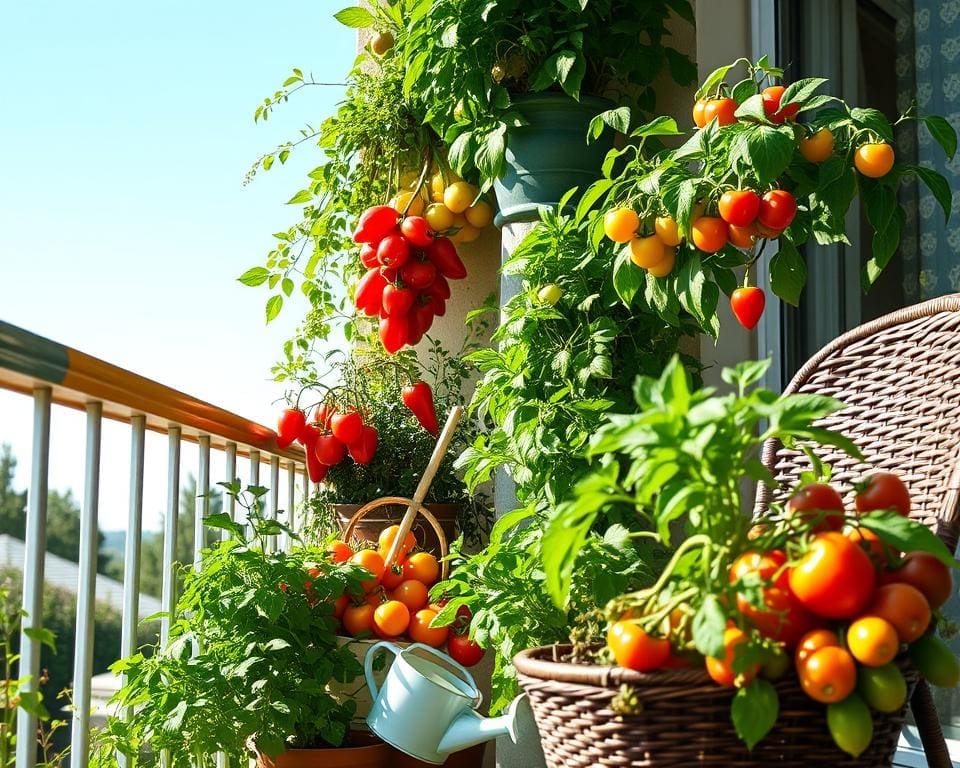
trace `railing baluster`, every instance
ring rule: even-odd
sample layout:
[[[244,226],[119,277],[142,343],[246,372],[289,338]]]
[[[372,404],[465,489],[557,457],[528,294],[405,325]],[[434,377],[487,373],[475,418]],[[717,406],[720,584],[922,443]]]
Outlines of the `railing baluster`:
[[[279,488],[280,460],[277,455],[271,456],[270,475],[270,499],[268,515],[272,520],[279,520]],[[274,552],[281,548],[282,540],[279,535],[271,538],[268,545],[268,549]]]
[[[260,451],[251,448],[249,452],[249,485],[254,486],[259,486],[260,482]]]
[[[98,521],[101,447],[102,403],[92,402],[87,404],[87,435],[84,501],[80,522],[79,573],[77,597],[73,688],[74,704],[70,761],[71,768],[86,768],[89,758],[90,712],[97,565],[98,553]]]
[[[167,511],[164,527],[162,586],[161,607],[165,614],[161,621],[160,645],[167,643],[176,600],[175,564],[177,552],[178,516],[179,512],[181,427],[170,427],[169,432]]]
[[[296,511],[296,464],[292,461],[287,461],[287,475],[288,483],[287,494],[288,524],[292,531],[299,532]]]
[[[236,467],[237,445],[235,442],[228,442],[225,451],[226,475],[225,481],[231,483],[237,479]],[[229,515],[232,520],[236,520],[236,499],[228,494],[224,494],[224,509]],[[221,538],[225,539],[231,534],[224,528],[221,533]]]
[[[204,435],[199,437],[199,462],[197,488],[198,492],[196,500],[194,528],[194,567],[200,569],[201,554],[204,544],[204,535],[205,529],[204,520],[210,513],[210,436]]]
[[[42,628],[42,605],[46,535],[50,430],[51,390],[48,386],[34,389],[34,414],[31,480],[28,495],[28,507],[22,591],[22,607],[26,614],[21,626],[19,673],[20,677],[30,676],[21,687],[24,691],[37,691],[40,666],[40,642],[28,636],[28,630]],[[17,739],[16,768],[32,768],[36,761],[36,717],[21,709],[17,715]]]
[[[120,658],[127,658],[135,653],[137,645],[137,633],[139,618],[140,573],[145,452],[145,435],[146,417],[142,415],[132,417],[131,427],[130,497],[124,559],[124,590]],[[125,768],[127,764],[126,756],[118,755],[120,768]],[[128,707],[120,714],[127,719],[133,714]],[[121,685],[126,683],[126,673],[121,675]]]
[[[304,472],[302,478],[302,487],[304,507],[304,518],[301,522],[301,529],[307,522],[306,517],[308,509],[307,502],[310,497],[310,482],[309,473],[306,466],[304,466]]]

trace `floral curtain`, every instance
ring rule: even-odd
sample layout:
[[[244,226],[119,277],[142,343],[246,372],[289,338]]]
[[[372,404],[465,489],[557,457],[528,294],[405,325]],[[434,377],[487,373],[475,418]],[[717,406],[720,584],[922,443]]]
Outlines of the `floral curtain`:
[[[902,112],[915,100],[921,113],[943,115],[960,131],[960,0],[897,0],[907,13],[896,25],[897,44],[898,106]],[[939,207],[931,194],[924,188],[911,191],[917,202],[908,212],[916,217],[909,222],[902,251],[906,270],[904,289],[908,300],[924,299],[960,290],[960,155],[948,162],[925,128],[903,130],[897,135],[898,150],[915,153],[918,164],[934,168],[946,176],[953,190],[953,216],[946,225]]]

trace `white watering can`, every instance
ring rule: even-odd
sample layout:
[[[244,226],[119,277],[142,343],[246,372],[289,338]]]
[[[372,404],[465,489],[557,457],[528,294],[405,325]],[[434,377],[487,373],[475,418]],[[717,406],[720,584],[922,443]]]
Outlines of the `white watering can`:
[[[364,662],[366,680],[375,702],[365,722],[378,737],[400,751],[427,763],[442,764],[451,753],[506,734],[517,743],[517,709],[524,695],[513,701],[503,716],[487,719],[476,712],[482,698],[474,680],[467,670],[448,656],[427,645],[415,643],[403,649],[388,641],[381,641],[368,648]],[[396,657],[379,691],[372,673],[376,653],[380,647],[389,651]]]

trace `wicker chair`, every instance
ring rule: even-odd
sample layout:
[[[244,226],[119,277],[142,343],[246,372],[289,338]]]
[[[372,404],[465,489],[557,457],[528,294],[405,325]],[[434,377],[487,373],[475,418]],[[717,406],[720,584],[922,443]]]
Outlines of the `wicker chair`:
[[[960,293],[913,306],[869,322],[837,338],[808,361],[784,390],[789,393],[818,393],[841,399],[848,406],[821,423],[850,437],[863,452],[865,465],[835,450],[818,450],[818,455],[832,465],[835,479],[842,482],[859,478],[868,468],[896,471],[911,489],[913,518],[929,525],[954,551],[960,527]],[[930,768],[952,768],[929,687],[921,680],[910,702]],[[806,457],[773,441],[764,447],[763,463],[775,473],[779,490],[759,489],[755,515],[764,514],[772,498],[782,495],[810,465]]]

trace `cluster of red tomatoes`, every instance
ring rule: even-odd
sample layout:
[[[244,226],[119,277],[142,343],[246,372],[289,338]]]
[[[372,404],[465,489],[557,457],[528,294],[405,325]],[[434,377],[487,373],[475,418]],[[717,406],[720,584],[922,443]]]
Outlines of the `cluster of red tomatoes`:
[[[812,524],[812,534],[791,557],[784,549],[743,551],[732,563],[728,575],[739,618],[724,631],[724,656],[704,658],[675,653],[668,637],[656,637],[627,617],[611,625],[607,642],[619,665],[640,671],[702,663],[710,677],[722,687],[744,686],[760,674],[775,678],[786,673],[791,655],[802,689],[813,699],[828,705],[828,723],[839,746],[854,755],[863,751],[872,739],[872,710],[887,713],[897,711],[904,705],[908,688],[895,660],[905,645],[915,666],[931,683],[950,688],[960,683],[960,666],[949,648],[933,632],[933,613],[945,603],[953,590],[950,569],[936,557],[921,550],[902,554],[891,550],[876,534],[857,524],[857,516],[847,516],[841,496],[831,485],[816,483],[800,487],[788,501],[786,515]],[[910,509],[910,495],[899,477],[889,473],[875,473],[861,485],[855,499],[857,515],[879,510],[894,510],[907,517]],[[739,647],[748,643],[753,632],[777,646],[778,653],[766,663],[738,659]],[[664,634],[669,636],[678,622],[672,615]]]
[[[286,448],[296,440],[304,446],[308,474],[312,483],[319,483],[325,478],[329,469],[349,457],[358,464],[367,465],[374,459],[378,445],[378,430],[365,422],[355,407],[338,408],[325,402],[317,406],[310,422],[305,412],[299,408],[287,408],[279,415],[277,431],[277,443],[280,448]],[[417,381],[401,388],[401,399],[423,428],[435,438],[439,432],[432,390],[424,381]]]
[[[439,580],[440,568],[437,559],[428,552],[413,552],[417,539],[409,532],[400,548],[396,563],[388,568],[384,565],[390,549],[399,531],[399,525],[386,528],[380,535],[376,549],[361,549],[354,551],[346,542],[334,541],[327,548],[334,562],[350,562],[363,567],[370,573],[370,578],[362,583],[363,595],[344,594],[336,600],[334,614],[347,634],[354,637],[376,636],[382,639],[406,639],[439,648],[446,646],[447,654],[464,666],[473,666],[483,657],[483,650],[469,638],[470,611],[464,606],[460,608],[453,625],[440,627],[431,626],[445,603],[430,603],[428,590]]]
[[[446,301],[450,296],[449,280],[463,279],[468,273],[450,238],[438,235],[423,216],[403,216],[396,208],[384,205],[369,208],[361,216],[353,237],[354,241],[361,244],[360,259],[367,270],[357,285],[354,296],[355,307],[371,317],[379,317],[379,337],[386,351],[392,355],[406,345],[418,343],[430,327],[434,318],[446,314]]]

